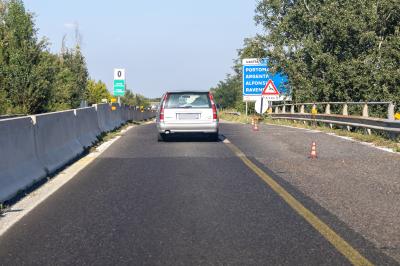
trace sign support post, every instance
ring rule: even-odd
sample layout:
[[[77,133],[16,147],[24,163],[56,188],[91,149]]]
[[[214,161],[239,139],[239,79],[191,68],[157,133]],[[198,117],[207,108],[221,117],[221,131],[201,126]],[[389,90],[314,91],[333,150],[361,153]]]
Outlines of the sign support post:
[[[260,114],[262,117],[262,114],[266,112],[268,107],[268,105],[266,101],[268,100],[263,98],[265,97],[259,96],[255,103],[255,109],[256,113]]]

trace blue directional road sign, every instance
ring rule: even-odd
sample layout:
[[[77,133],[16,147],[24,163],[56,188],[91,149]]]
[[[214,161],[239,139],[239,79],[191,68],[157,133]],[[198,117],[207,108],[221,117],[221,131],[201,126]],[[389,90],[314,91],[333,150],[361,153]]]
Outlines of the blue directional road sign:
[[[270,73],[267,59],[259,59],[255,58],[251,59],[243,59],[243,101],[256,101],[262,94],[271,79],[279,93],[279,95],[263,95],[269,101],[276,101],[291,100],[290,93],[288,86],[288,80],[287,76],[281,73],[276,73],[274,74]]]

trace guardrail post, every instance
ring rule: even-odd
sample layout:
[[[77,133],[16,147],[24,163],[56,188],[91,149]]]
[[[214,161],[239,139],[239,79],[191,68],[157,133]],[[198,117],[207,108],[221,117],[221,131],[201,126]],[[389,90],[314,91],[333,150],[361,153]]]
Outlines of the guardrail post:
[[[388,119],[391,120],[395,120],[394,113],[395,105],[391,102],[390,104],[389,102],[388,109]]]
[[[369,117],[368,105],[366,102],[363,107],[363,109],[362,116],[365,117]],[[371,129],[367,128],[366,131],[367,134],[370,135],[372,134]]]
[[[300,113],[303,114],[304,114],[305,110],[305,106],[303,105],[301,105],[300,109]]]
[[[330,115],[331,113],[330,107],[330,103],[327,103],[325,110],[325,114]],[[329,127],[332,129],[333,128],[333,124],[331,123],[329,123]]]
[[[282,109],[282,113],[285,114],[286,112],[286,105],[283,105]]]
[[[348,116],[348,105],[349,104],[345,103],[343,105],[342,115],[344,116]],[[351,131],[351,127],[350,126],[346,126],[347,130],[350,131]]]
[[[279,107],[277,105],[275,108],[275,114],[278,114],[279,112]]]
[[[348,104],[346,103],[344,104],[343,105],[343,111],[342,112],[343,116],[348,116]]]
[[[293,105],[291,105],[290,113],[293,114],[295,113],[295,106]]]
[[[362,116],[365,117],[369,117],[368,106],[368,105],[366,102],[363,106]]]
[[[330,104],[328,103],[326,106],[325,110],[325,114],[331,114],[330,108]]]

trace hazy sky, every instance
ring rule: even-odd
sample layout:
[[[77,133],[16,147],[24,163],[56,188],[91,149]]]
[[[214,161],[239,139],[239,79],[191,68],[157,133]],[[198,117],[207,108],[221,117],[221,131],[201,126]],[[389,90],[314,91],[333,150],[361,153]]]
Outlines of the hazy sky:
[[[28,10],[36,14],[36,24],[39,29],[39,36],[46,36],[51,44],[51,50],[57,53],[60,49],[62,36],[67,33],[67,45],[74,46],[74,25],[78,24],[82,37],[82,46],[91,77],[105,82],[110,90],[113,78],[113,68],[126,68],[127,84],[132,91],[150,97],[157,97],[167,90],[192,89],[207,90],[231,72],[232,61],[236,56],[236,50],[242,46],[244,38],[253,36],[260,30],[255,26],[253,18],[256,1],[250,0],[204,0],[200,1],[180,0],[129,1],[125,0],[104,1],[62,0],[24,0]]]

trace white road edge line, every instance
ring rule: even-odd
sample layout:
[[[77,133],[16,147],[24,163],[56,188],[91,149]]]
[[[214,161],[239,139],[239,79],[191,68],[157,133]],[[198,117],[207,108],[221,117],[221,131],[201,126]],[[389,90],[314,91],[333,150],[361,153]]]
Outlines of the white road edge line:
[[[37,189],[27,195],[15,204],[5,213],[3,217],[0,217],[0,237],[10,228],[36,207],[39,205],[60,188],[75,177],[80,171],[86,167],[100,155],[110,147],[110,146],[122,136],[116,136],[110,140],[101,144],[101,145],[97,147],[95,151],[90,153],[69,166],[57,175]],[[120,131],[121,134],[125,133],[136,126],[130,126],[125,129]]]

